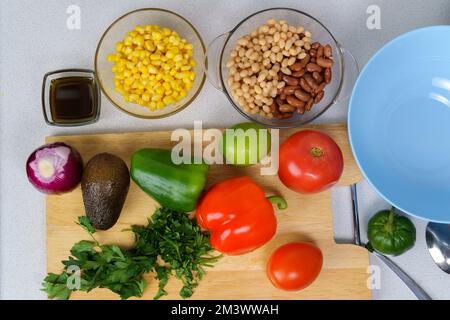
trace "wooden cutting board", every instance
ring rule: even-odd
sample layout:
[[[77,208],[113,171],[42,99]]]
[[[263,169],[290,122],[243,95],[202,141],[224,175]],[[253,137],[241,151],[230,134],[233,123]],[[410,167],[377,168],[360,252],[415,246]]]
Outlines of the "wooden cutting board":
[[[191,299],[371,299],[371,293],[366,284],[367,278],[368,254],[365,249],[350,245],[336,245],[333,240],[331,200],[331,192],[327,191],[316,195],[303,196],[293,192],[282,185],[277,176],[261,176],[257,165],[247,168],[213,165],[208,175],[208,186],[233,176],[248,175],[252,177],[266,190],[267,194],[281,194],[288,202],[288,210],[277,211],[278,228],[275,237],[266,245],[250,254],[223,258],[214,268],[210,268]],[[323,269],[317,280],[309,287],[300,292],[288,292],[274,288],[266,277],[265,270],[266,263],[271,253],[279,246],[292,241],[307,241],[315,243],[322,250],[324,257]],[[61,260],[67,259],[71,246],[82,239],[90,238],[74,221],[84,212],[80,186],[72,192],[64,195],[47,197],[47,268],[49,272],[60,272],[62,267]],[[110,152],[122,158],[129,166],[132,152],[143,147],[155,147],[170,148],[174,143],[170,141],[170,131],[165,132],[148,132],[47,137],[46,142],[64,141],[79,150],[85,162],[97,153]],[[120,217],[116,225],[111,230],[96,233],[96,238],[103,243],[112,243],[127,247],[133,243],[133,238],[130,232],[122,232],[132,224],[146,224],[148,218],[154,211],[158,204],[131,182],[130,190]],[[345,166],[343,175],[339,183],[344,186],[361,180],[361,175],[352,155],[348,141],[346,125],[337,124],[307,127],[327,132],[339,144],[344,156]],[[74,293],[71,299],[116,299],[117,295],[105,289],[96,289],[89,293]],[[164,299],[178,299],[181,286],[178,280],[172,278],[167,287],[168,295]],[[145,291],[143,299],[152,299],[156,291],[157,282],[150,273],[147,277],[149,284]],[[280,139],[283,140],[298,129],[280,130]]]

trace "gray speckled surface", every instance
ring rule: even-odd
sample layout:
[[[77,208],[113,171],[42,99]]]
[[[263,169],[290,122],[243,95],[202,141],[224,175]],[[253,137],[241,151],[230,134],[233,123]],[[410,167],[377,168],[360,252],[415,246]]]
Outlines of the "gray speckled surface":
[[[66,129],[45,126],[41,113],[40,96],[42,76],[47,71],[71,67],[93,68],[93,57],[97,42],[105,28],[117,17],[133,9],[150,6],[171,9],[183,15],[197,27],[205,42],[209,43],[217,35],[230,29],[249,14],[261,9],[276,6],[294,7],[309,13],[323,22],[343,45],[355,55],[361,66],[385,43],[399,34],[425,25],[446,24],[450,22],[450,2],[446,0],[306,0],[300,1],[226,0],[159,0],[149,1],[99,0],[95,1],[79,0],[1,0],[0,5],[0,212],[0,297],[4,299],[37,299],[46,297],[38,290],[45,271],[45,228],[44,197],[30,187],[24,174],[24,162],[30,151],[43,142],[45,136],[56,134],[71,134],[138,130],[168,129],[178,127],[192,127],[194,120],[202,119],[207,126],[226,126],[244,119],[233,110],[224,96],[207,83],[197,100],[187,109],[167,119],[148,121],[132,118],[113,108],[107,100],[103,99],[101,119],[98,123],[85,127]],[[424,248],[423,234],[424,222],[415,221],[418,231],[418,246],[397,260],[435,298],[450,298],[450,277],[436,268]],[[374,290],[374,298],[385,299],[408,299],[413,297],[394,275],[382,268],[381,290]],[[363,184],[361,190],[362,213],[365,217],[379,207],[386,206],[373,193],[367,185]],[[66,25],[66,9],[71,3],[81,7],[81,30],[67,30]],[[370,30],[366,28],[367,6],[375,4],[381,8],[382,30]],[[347,105],[341,104],[333,107],[319,118],[318,122],[346,122]]]

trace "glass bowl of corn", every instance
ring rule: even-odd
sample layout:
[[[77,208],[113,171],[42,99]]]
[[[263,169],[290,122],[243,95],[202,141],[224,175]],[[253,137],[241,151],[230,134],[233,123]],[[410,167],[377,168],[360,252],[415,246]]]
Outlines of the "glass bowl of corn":
[[[106,97],[118,108],[130,115],[141,118],[160,118],[169,116],[185,108],[196,98],[204,84],[205,76],[203,64],[205,57],[205,48],[204,43],[198,32],[190,22],[181,16],[168,10],[152,8],[146,8],[130,12],[120,17],[109,26],[102,36],[98,44],[95,56],[95,71],[101,88]]]

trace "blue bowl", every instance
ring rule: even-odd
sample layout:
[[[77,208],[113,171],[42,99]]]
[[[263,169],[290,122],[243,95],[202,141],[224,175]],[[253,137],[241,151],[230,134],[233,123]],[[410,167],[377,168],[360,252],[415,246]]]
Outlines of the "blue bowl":
[[[374,188],[390,203],[404,212],[423,219],[443,223],[450,223],[450,26],[435,26],[420,29],[404,34],[391,41],[375,54],[362,71],[355,85],[350,102],[349,113],[349,134],[352,149],[358,164],[364,175]]]

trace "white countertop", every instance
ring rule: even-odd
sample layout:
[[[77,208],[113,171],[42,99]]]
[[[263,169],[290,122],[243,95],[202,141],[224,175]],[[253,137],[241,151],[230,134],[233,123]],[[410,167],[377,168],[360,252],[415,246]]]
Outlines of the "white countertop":
[[[30,152],[43,143],[46,135],[170,129],[181,127],[191,128],[195,120],[203,120],[204,127],[226,126],[245,120],[231,107],[223,94],[207,83],[194,103],[183,111],[169,118],[149,121],[132,118],[117,110],[104,97],[100,121],[94,125],[68,129],[46,126],[41,111],[41,87],[43,74],[52,70],[74,67],[93,69],[93,58],[97,42],[108,25],[119,16],[134,9],[151,6],[165,8],[177,12],[192,22],[200,32],[205,42],[209,43],[214,37],[230,29],[249,14],[262,9],[276,6],[296,8],[309,13],[327,26],[341,43],[355,55],[361,66],[385,43],[399,34],[423,26],[449,23],[450,2],[445,0],[301,0],[270,0],[151,0],[98,0],[94,1],[80,0],[1,0],[0,5],[0,227],[0,298],[5,299],[41,299],[46,297],[39,289],[45,273],[45,225],[44,196],[35,191],[28,183],[25,173],[25,162]],[[434,298],[450,298],[450,276],[440,271],[432,262],[425,248],[424,235],[424,222],[415,220],[418,235],[416,247],[396,260]],[[374,298],[385,299],[409,299],[413,297],[407,288],[390,272],[381,267],[381,288],[374,291]],[[367,185],[363,183],[360,194],[363,221],[380,207],[386,207]],[[317,122],[346,122],[347,105],[338,104],[321,116]],[[66,28],[67,8],[74,3],[81,8],[81,30],[70,30]],[[371,5],[378,5],[381,10],[381,30],[370,30],[366,27],[367,9]]]

